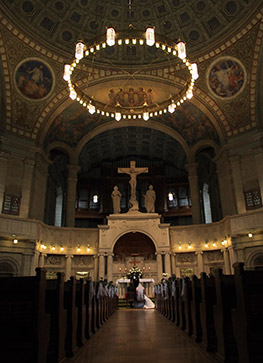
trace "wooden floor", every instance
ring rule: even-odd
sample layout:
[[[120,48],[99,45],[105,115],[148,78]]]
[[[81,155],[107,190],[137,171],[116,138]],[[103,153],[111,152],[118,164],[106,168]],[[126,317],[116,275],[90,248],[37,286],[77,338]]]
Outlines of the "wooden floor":
[[[180,363],[198,363],[217,362],[217,360],[201,350],[197,344],[191,342],[189,338],[178,328],[171,322],[155,310],[142,310],[124,309],[116,311],[113,315],[76,355],[75,357],[67,360],[67,363],[151,363],[169,363],[173,362]]]

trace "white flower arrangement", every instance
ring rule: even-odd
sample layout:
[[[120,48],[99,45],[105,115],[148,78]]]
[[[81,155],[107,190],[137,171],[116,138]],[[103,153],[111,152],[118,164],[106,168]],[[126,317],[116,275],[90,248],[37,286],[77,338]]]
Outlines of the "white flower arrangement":
[[[129,268],[128,275],[129,279],[131,276],[132,275],[135,273],[137,277],[138,276],[140,279],[142,276],[142,272],[137,266],[133,266],[130,270]]]

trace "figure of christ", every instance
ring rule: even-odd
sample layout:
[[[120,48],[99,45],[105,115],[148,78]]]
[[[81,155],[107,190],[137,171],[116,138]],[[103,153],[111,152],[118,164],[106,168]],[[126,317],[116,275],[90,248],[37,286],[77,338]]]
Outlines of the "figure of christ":
[[[148,168],[136,168],[135,165],[135,161],[131,161],[130,164],[130,168],[118,168],[118,173],[124,173],[130,175],[130,178],[129,183],[131,187],[131,197],[130,202],[132,205],[131,211],[132,210],[138,210],[138,203],[136,199],[136,195],[137,175],[141,174],[142,173],[148,173]]]

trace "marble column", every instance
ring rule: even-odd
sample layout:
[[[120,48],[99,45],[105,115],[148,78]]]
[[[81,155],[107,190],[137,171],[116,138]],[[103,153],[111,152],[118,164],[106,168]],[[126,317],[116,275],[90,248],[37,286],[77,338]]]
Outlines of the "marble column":
[[[105,259],[104,254],[99,254],[99,281],[102,276],[103,280],[105,277]]]
[[[200,277],[201,272],[204,272],[204,268],[203,253],[202,251],[196,251],[195,253],[197,257],[197,266],[196,273],[195,273],[198,278]]]
[[[38,267],[43,268],[44,266],[44,261],[46,254],[45,254],[41,252],[39,256]]]
[[[242,176],[240,164],[240,157],[237,155],[230,158],[231,165],[232,169],[232,173],[234,185],[237,209],[238,214],[245,213],[246,211],[245,199],[244,197],[242,181]]]
[[[228,249],[226,248],[225,248],[220,251],[223,253],[224,265],[224,274],[231,274],[230,258]]]
[[[220,193],[220,197],[223,217],[229,215],[236,214],[235,199],[233,190],[231,172],[231,168],[227,153],[225,150],[219,156],[217,160],[216,159],[218,181]],[[225,197],[227,194],[227,198]]]
[[[260,188],[261,198],[262,204],[263,202],[263,153],[262,148],[258,148],[254,150],[253,149],[254,155],[254,157],[256,162],[257,172],[259,186]]]
[[[168,275],[168,277],[171,277],[171,263],[170,252],[165,252],[165,271]]]
[[[99,273],[98,268],[98,255],[95,255],[93,256],[94,260],[94,280],[97,281],[98,281],[99,277],[98,276]]]
[[[66,223],[67,227],[74,227],[75,225],[75,211],[76,191],[76,187],[78,179],[77,175],[80,168],[78,165],[69,165],[67,166],[68,170],[67,189],[67,197],[66,218]]]
[[[36,159],[37,159],[36,164],[34,168],[34,173],[32,181],[32,185],[31,200],[29,211],[29,218],[37,219],[43,221],[44,217],[45,204],[46,198],[46,190],[48,174],[48,170],[49,162],[45,156],[41,154],[37,154]]]
[[[0,176],[0,213],[2,213],[3,200],[4,196],[5,189],[6,185],[6,179],[7,175],[8,167],[10,156],[10,154],[3,151],[0,151],[0,171],[1,169]]]
[[[192,216],[193,224],[200,224],[201,222],[201,216],[200,199],[199,188],[197,170],[198,165],[197,163],[194,163],[190,164],[186,164],[186,168],[188,171],[188,177],[189,181],[190,189],[192,204]]]
[[[109,254],[108,255],[107,271],[107,276],[108,282],[111,281],[112,281],[113,277],[113,254],[111,253]]]
[[[21,218],[28,218],[29,214],[29,210],[31,197],[32,185],[34,167],[35,167],[36,163],[34,160],[25,158],[23,162],[24,164],[23,176],[22,185],[22,195],[20,207],[20,214]]]
[[[72,262],[73,256],[71,255],[66,255],[65,258],[65,281],[68,281],[72,275]]]
[[[175,257],[175,253],[172,253],[171,256],[171,268],[172,272],[171,270],[172,275],[175,274],[176,276],[176,266]]]
[[[229,254],[230,262],[230,266],[231,274],[234,274],[234,271],[233,264],[237,262],[238,261],[235,249],[234,250],[234,246],[230,246],[229,248],[228,246]]]
[[[162,257],[161,253],[156,253],[157,257],[157,276],[158,282],[161,281],[162,277],[163,270]]]

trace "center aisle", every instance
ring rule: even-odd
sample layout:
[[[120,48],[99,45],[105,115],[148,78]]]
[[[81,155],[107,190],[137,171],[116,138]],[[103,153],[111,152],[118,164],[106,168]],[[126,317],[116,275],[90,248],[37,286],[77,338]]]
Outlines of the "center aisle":
[[[75,357],[67,360],[67,363],[141,363],[170,363],[174,362],[179,363],[199,363],[217,362],[199,349],[195,344],[190,342],[188,337],[178,328],[155,310],[136,310],[128,309],[126,310],[118,310],[88,342]]]

